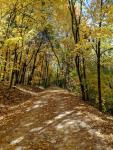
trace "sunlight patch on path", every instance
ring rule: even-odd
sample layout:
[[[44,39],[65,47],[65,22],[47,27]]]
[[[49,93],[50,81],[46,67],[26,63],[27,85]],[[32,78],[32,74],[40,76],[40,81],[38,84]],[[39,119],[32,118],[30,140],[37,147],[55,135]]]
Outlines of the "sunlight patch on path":
[[[43,106],[44,105],[35,105],[30,109],[35,109]]]
[[[28,112],[32,110],[31,106],[30,108],[29,106],[26,110],[26,112]]]
[[[27,123],[29,124],[25,124],[24,127],[28,127],[34,124],[32,123]]]
[[[0,118],[0,121],[3,120],[4,117],[2,115]]]
[[[87,112],[87,117],[91,119],[92,120],[98,121],[101,122],[107,122],[100,117],[94,114]]]
[[[17,146],[15,150],[24,150],[24,147],[20,146],[18,146],[18,148]]]
[[[60,123],[57,125],[56,126],[56,130],[63,132],[65,134],[69,133],[70,132],[70,130],[74,132],[79,132],[82,128],[86,129],[89,134],[96,137],[100,138],[101,140],[102,141],[110,138],[113,142],[113,134],[111,133],[110,135],[102,134],[100,130],[94,129],[92,129],[90,125],[86,123],[82,117],[83,120],[81,120],[78,118],[76,119],[72,120],[74,119],[68,119],[64,120]],[[69,132],[68,131],[69,128]]]
[[[47,102],[43,101],[35,101],[34,103],[33,101],[33,106],[27,108],[26,111],[27,112],[31,111],[32,110],[37,108],[41,108],[47,104]]]
[[[2,146],[0,144],[0,150],[3,150]]]
[[[89,129],[90,127],[88,124],[83,121],[76,119],[78,120],[67,119],[63,121],[61,122],[63,123],[58,124],[56,127],[57,130],[61,129],[64,130],[68,128],[75,128],[75,131],[77,127],[77,130],[81,128],[81,127],[84,128]]]
[[[34,128],[29,131],[31,132],[35,132],[39,131],[44,127],[37,127],[39,128]]]
[[[33,102],[35,105],[47,104],[47,102],[43,101],[37,101]]]
[[[48,125],[56,124],[58,120],[62,119],[62,118],[67,116],[68,115],[69,115],[75,111],[65,111],[64,113],[60,114],[54,118],[52,119],[54,120],[49,120],[44,123],[48,126],[43,127],[39,127],[31,129],[30,132],[37,132],[38,130],[39,134],[40,134],[46,130],[44,129],[46,129],[50,126]]]
[[[65,111],[65,112],[60,114],[53,119],[57,120],[62,119],[64,117],[68,115],[69,115],[75,111]]]
[[[53,120],[49,120],[45,122],[47,125],[51,124],[55,121]]]
[[[12,143],[9,144],[14,145],[20,143],[24,138],[24,136],[23,136],[21,137],[20,137],[10,142]]]

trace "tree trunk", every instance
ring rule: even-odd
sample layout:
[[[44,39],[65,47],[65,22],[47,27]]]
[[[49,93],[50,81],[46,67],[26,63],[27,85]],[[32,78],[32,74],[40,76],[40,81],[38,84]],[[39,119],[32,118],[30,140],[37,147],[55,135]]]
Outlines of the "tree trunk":
[[[41,39],[41,41],[37,50],[34,56],[34,58],[32,70],[28,78],[28,84],[30,85],[33,78],[33,76],[35,71],[36,65],[35,67],[36,64],[37,56],[39,52],[43,41]]]
[[[81,92],[82,94],[82,99],[85,100],[86,100],[85,97],[85,88],[83,83],[81,74],[80,69],[80,60],[79,56],[76,56],[75,63],[76,63],[76,67],[79,79]]]
[[[3,78],[2,81],[6,80],[5,79],[6,71],[7,62],[8,58],[8,48],[6,51],[5,61],[4,68]]]
[[[101,50],[101,39],[99,39],[97,47],[97,74],[98,78],[97,76],[98,84],[98,96],[99,106],[99,110],[102,111],[102,105],[103,101],[102,103],[101,89],[101,68],[100,64]],[[103,0],[100,0],[100,20],[99,27],[101,31],[102,23],[102,12]]]
[[[82,58],[83,68],[83,73],[84,79],[85,93],[85,100],[88,101],[89,101],[89,97],[88,88],[87,82],[86,69],[85,60],[86,59]]]
[[[80,41],[79,28],[81,21],[82,6],[82,0],[80,6],[81,8],[80,7],[81,11],[80,9],[81,12],[79,18],[76,16],[75,9],[75,4],[72,0],[68,0],[69,4],[69,8],[71,16],[72,22],[72,30],[75,43],[76,44]],[[84,85],[82,72],[84,72],[83,70],[79,70],[81,69],[80,64],[81,66],[80,62],[81,63],[80,61],[81,57],[77,54],[75,58],[75,62],[78,76],[80,84],[80,87],[82,95],[82,99],[85,100],[86,100],[85,93],[86,88],[85,90],[86,87]]]
[[[26,71],[27,67],[26,69],[27,66],[25,61],[22,66],[22,70],[21,77],[19,82],[20,84],[24,84]]]
[[[98,96],[99,106],[99,110],[102,111],[102,103],[101,90],[101,73],[100,60],[100,47],[101,43],[99,40],[98,44],[98,48],[97,61],[97,68],[98,82]]]
[[[13,68],[11,76],[10,84],[10,88],[11,88],[13,83],[14,77],[16,72],[15,67],[17,63],[18,56],[17,51],[17,45],[14,50],[14,59]]]

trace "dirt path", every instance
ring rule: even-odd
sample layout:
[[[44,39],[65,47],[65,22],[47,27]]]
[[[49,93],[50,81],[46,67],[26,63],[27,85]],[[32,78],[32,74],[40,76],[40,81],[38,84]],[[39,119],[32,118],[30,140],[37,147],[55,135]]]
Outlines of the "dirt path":
[[[16,107],[11,115],[1,118],[0,123],[0,150],[113,150],[113,117],[107,117],[99,112],[94,108],[85,104],[79,100],[79,97],[71,94],[66,91],[59,89],[49,89],[44,91],[40,93],[33,92],[23,89],[18,89],[24,92],[32,94],[34,96],[30,100]]]

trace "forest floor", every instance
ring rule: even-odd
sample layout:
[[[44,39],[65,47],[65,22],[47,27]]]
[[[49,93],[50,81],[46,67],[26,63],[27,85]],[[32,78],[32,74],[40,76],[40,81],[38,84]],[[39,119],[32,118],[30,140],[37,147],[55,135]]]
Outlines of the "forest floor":
[[[3,90],[3,86],[0,90],[0,146],[0,150],[113,150],[113,117],[100,113],[97,109],[92,107],[80,100],[80,97],[59,88],[50,88],[46,90],[22,87],[19,86],[14,89],[7,91]]]

